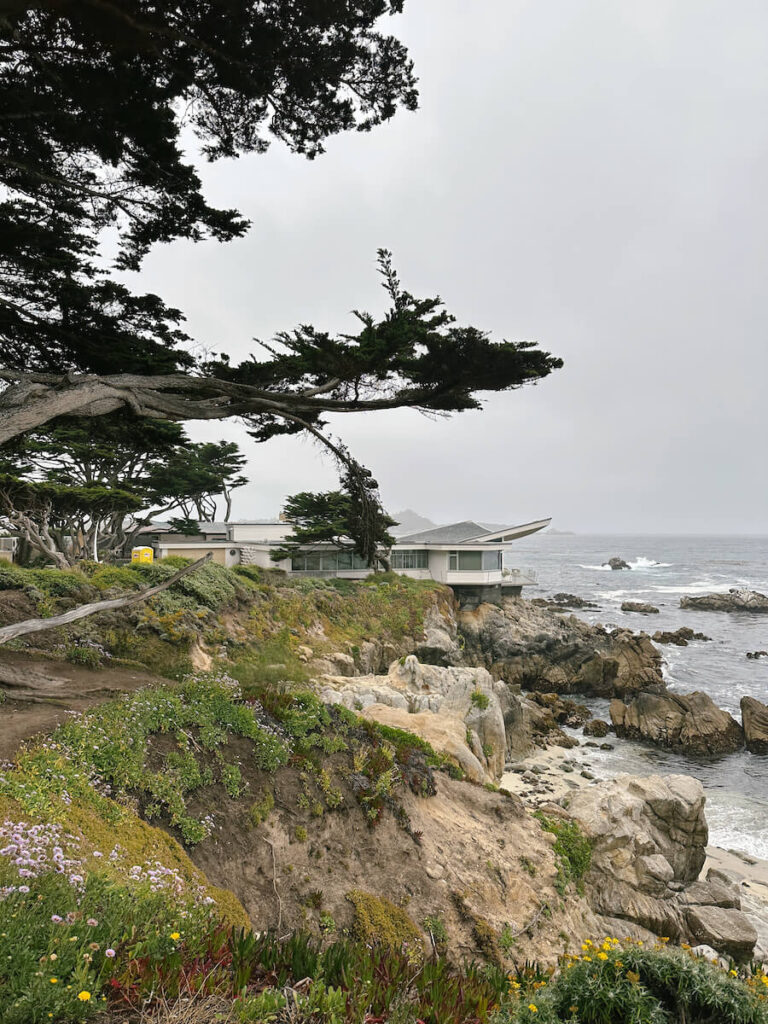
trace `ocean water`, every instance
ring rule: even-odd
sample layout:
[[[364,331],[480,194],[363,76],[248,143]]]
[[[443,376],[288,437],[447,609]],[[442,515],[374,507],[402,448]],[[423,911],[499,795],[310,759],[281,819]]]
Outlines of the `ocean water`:
[[[768,703],[768,658],[747,660],[746,651],[768,650],[768,615],[733,614],[681,610],[680,597],[744,587],[768,593],[768,537],[542,535],[518,540],[508,559],[510,565],[537,570],[539,585],[525,588],[525,597],[548,596],[559,591],[576,594],[600,605],[597,610],[578,610],[573,613],[589,622],[652,631],[688,626],[713,638],[710,642],[691,642],[688,647],[660,646],[668,688],[683,693],[701,690],[740,721],[739,699],[746,694]],[[719,758],[693,759],[611,736],[614,752],[594,751],[593,770],[598,777],[609,777],[619,772],[672,774],[683,773],[698,777],[706,787],[710,843],[768,859],[768,757],[743,752]],[[646,601],[661,609],[658,615],[646,616],[620,611],[622,601]],[[611,571],[601,564],[618,555],[632,566],[631,570]],[[608,701],[586,701],[594,712],[607,720]]]

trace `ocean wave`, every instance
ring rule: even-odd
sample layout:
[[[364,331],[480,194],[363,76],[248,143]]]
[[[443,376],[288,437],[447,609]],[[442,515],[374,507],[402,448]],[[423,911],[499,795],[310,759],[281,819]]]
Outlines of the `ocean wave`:
[[[711,580],[699,580],[688,584],[666,585],[657,585],[652,587],[653,591],[659,593],[682,594],[726,593],[733,587],[733,583],[716,583]]]
[[[647,558],[644,556],[640,556],[635,559],[628,561],[628,565],[631,570],[645,570],[671,567],[674,563],[666,563]],[[579,564],[579,568],[597,571],[615,571],[606,563],[598,565]]]

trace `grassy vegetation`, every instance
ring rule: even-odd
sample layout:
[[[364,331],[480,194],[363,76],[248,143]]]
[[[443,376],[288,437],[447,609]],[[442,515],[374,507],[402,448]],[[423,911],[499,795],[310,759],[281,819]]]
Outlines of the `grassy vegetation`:
[[[276,572],[243,565],[230,569],[211,562],[150,601],[116,613],[108,613],[56,631],[67,658],[92,668],[114,659],[143,666],[166,678],[179,679],[191,671],[190,647],[196,642],[227,653],[228,671],[247,691],[278,683],[306,687],[308,680],[306,657],[300,650],[309,640],[316,656],[344,650],[357,658],[364,642],[372,637],[402,647],[406,638],[420,635],[425,613],[442,589],[434,582],[413,580],[393,574],[377,574],[364,581],[291,578]],[[65,608],[130,591],[162,581],[190,560],[174,557],[149,565],[108,566],[88,562],[73,570],[23,568],[0,564],[0,590],[20,590],[29,598],[35,614],[46,618]],[[39,635],[14,643],[18,646],[40,643]],[[75,651],[87,648],[94,652],[80,662]]]

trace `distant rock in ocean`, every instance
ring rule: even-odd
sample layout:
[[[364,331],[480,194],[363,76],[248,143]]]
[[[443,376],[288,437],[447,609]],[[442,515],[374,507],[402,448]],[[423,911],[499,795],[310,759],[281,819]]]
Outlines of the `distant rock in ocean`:
[[[613,570],[630,570],[631,566],[626,561],[619,557],[614,556],[602,565],[610,567]]]
[[[711,611],[768,613],[768,596],[758,592],[743,589],[733,588],[726,593],[713,593],[697,596],[685,596],[680,599],[680,609]]]
[[[624,612],[631,612],[643,614],[659,614],[659,608],[649,603],[641,602],[626,601],[621,604],[621,610]]]

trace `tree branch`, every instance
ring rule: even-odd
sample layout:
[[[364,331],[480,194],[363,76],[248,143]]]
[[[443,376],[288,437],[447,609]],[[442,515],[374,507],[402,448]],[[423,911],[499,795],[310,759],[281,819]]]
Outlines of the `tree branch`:
[[[146,600],[172,586],[185,576],[195,571],[211,559],[213,555],[209,553],[201,559],[181,569],[162,583],[119,598],[82,605],[57,616],[43,619],[29,619],[0,628],[0,646],[19,636],[65,625],[91,615],[104,611],[116,609]]]

